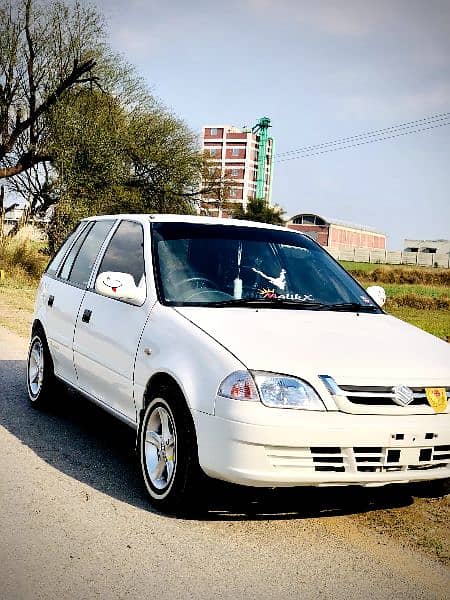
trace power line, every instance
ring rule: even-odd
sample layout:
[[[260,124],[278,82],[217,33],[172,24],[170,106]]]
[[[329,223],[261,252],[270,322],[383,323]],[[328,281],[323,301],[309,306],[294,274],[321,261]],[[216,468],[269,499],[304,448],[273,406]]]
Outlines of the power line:
[[[368,139],[362,138],[359,142],[320,150],[326,145],[324,144],[309,147],[310,152],[307,147],[301,151],[299,148],[299,154],[292,156],[288,156],[281,158],[275,159],[275,162],[282,162],[315,156],[328,153],[335,152],[360,146],[378,142],[403,136],[415,134],[424,131],[442,127],[450,125],[450,120],[440,124],[420,128],[409,131],[405,131],[401,130],[394,133],[394,130],[392,130],[393,135],[382,136],[375,139]],[[307,152],[305,154],[300,152]]]
[[[293,150],[280,153],[276,156],[277,163],[288,160],[288,156],[295,154],[295,155],[307,153],[313,155],[320,154],[319,150],[332,146],[339,146],[339,148],[333,148],[322,153],[341,149],[361,145],[364,140],[368,139],[367,143],[374,141],[381,141],[381,139],[389,139],[403,135],[412,134],[436,127],[434,126],[422,128],[420,125],[428,125],[450,120],[450,112],[448,112],[389,127],[335,140],[314,145],[306,146]],[[346,144],[347,142],[351,142],[351,144],[341,148],[342,144]],[[449,124],[446,122],[441,125],[436,125],[437,127]],[[368,138],[380,138],[373,140]],[[391,133],[396,135],[386,135]],[[298,158],[296,156],[289,159]],[[304,156],[298,156],[299,159]]]

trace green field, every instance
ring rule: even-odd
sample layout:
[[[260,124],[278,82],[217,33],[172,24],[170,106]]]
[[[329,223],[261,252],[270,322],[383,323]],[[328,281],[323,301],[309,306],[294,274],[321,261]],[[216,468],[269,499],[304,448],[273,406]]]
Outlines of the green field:
[[[386,291],[387,301],[385,309],[388,313],[421,328],[434,335],[446,339],[450,337],[450,269],[425,268],[401,265],[384,265],[365,263],[343,262],[341,264],[366,288],[371,285],[382,285]],[[400,280],[403,282],[391,283]]]

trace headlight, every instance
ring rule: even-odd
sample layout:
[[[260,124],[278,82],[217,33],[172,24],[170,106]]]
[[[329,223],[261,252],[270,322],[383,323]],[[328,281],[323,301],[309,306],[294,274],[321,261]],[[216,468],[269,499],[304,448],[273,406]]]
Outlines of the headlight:
[[[219,387],[218,395],[237,400],[261,401],[267,407],[325,411],[323,403],[313,388],[307,383],[299,379],[279,374],[256,371],[237,371],[226,378]]]

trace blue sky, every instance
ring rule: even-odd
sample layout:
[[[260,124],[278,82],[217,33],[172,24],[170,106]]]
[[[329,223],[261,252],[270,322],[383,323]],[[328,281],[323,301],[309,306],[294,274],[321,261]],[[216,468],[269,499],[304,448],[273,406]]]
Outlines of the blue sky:
[[[206,123],[254,124],[261,116],[270,116],[278,153],[450,111],[450,2],[443,0],[230,0],[226,2],[167,0],[95,0],[109,23],[112,46],[133,63],[155,94],[196,132]],[[404,238],[450,238],[450,125],[418,134],[310,158],[275,164],[273,200],[283,206],[289,215],[307,211],[373,227],[388,234],[388,247],[400,248]]]

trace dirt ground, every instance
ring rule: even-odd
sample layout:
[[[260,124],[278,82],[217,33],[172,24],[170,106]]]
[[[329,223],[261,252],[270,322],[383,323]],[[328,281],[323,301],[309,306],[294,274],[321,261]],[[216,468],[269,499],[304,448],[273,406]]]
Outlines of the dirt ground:
[[[450,486],[448,480],[436,487],[441,489],[433,489],[433,485],[424,484],[397,488],[380,488],[378,493],[383,499],[385,504],[392,502],[393,507],[377,509],[375,505],[372,510],[353,515],[354,522],[364,527],[368,527],[384,535],[399,539],[413,548],[418,549],[435,558],[446,565],[450,565],[450,533],[449,529],[450,519]],[[442,495],[445,490],[446,494]]]

